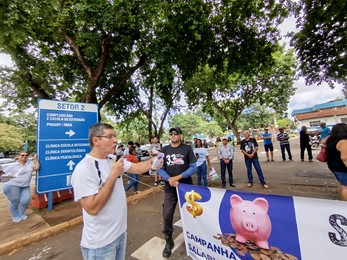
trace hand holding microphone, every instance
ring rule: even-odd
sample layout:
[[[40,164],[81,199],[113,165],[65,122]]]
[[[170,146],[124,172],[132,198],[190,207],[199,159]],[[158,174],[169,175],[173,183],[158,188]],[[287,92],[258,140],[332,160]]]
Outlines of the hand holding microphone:
[[[153,171],[157,171],[158,169],[162,167],[163,163],[164,154],[163,153],[159,153],[155,158],[151,166],[151,170]]]

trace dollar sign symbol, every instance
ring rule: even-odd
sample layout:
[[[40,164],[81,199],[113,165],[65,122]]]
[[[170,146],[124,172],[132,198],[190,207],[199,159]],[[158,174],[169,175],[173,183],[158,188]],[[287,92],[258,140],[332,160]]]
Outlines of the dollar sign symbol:
[[[185,198],[188,203],[192,205],[190,206],[186,206],[186,208],[191,215],[195,218],[197,217],[195,216],[199,216],[203,213],[203,209],[199,203],[196,203],[195,199],[196,200],[200,200],[202,199],[201,195],[193,190],[190,192],[188,192],[185,194]]]

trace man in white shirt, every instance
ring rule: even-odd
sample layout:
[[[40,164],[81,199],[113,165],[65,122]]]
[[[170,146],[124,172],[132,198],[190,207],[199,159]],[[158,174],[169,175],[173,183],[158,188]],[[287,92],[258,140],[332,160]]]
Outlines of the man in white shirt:
[[[225,136],[222,140],[222,144],[218,147],[218,157],[220,161],[221,176],[222,182],[222,187],[225,188],[226,184],[226,179],[225,177],[226,173],[226,169],[228,170],[229,178],[229,183],[230,187],[236,187],[233,183],[233,176],[232,172],[233,168],[234,148],[234,147],[228,144],[227,139]]]
[[[136,174],[141,174],[148,171],[151,167],[152,161],[148,160],[140,163],[133,164],[121,158],[116,162],[113,153],[117,144],[115,132],[112,126],[107,124],[99,123],[89,128],[89,141],[91,148],[91,152],[84,157],[77,165],[72,176],[72,185],[74,189],[74,193],[75,201],[80,201],[83,211],[83,221],[84,223],[81,242],[81,247],[83,259],[125,259],[127,219],[127,211],[126,196],[122,179],[122,175],[125,171]]]

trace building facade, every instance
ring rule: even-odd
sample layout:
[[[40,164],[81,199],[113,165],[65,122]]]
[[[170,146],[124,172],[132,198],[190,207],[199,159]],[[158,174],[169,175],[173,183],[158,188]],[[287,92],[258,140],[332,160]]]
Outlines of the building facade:
[[[325,122],[327,126],[332,126],[338,123],[347,123],[347,99],[342,100],[333,101],[313,106],[313,107],[295,110],[293,110],[292,115],[297,126],[299,128],[304,125],[308,127],[317,127],[321,122]]]

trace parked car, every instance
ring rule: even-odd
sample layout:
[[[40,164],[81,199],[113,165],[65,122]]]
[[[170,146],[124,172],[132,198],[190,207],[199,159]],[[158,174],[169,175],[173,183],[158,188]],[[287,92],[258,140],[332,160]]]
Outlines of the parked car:
[[[4,165],[13,163],[16,161],[14,159],[8,158],[1,158],[0,161],[0,165],[4,166]]]
[[[8,158],[1,158],[0,160],[0,164],[2,168],[3,171],[6,172],[6,168],[10,166],[11,165],[13,165],[16,161],[14,159]]]
[[[307,132],[313,135],[319,134],[320,133],[320,129],[322,128],[318,127],[307,127]]]
[[[149,157],[149,153],[148,150],[141,150],[142,154],[141,157]]]

